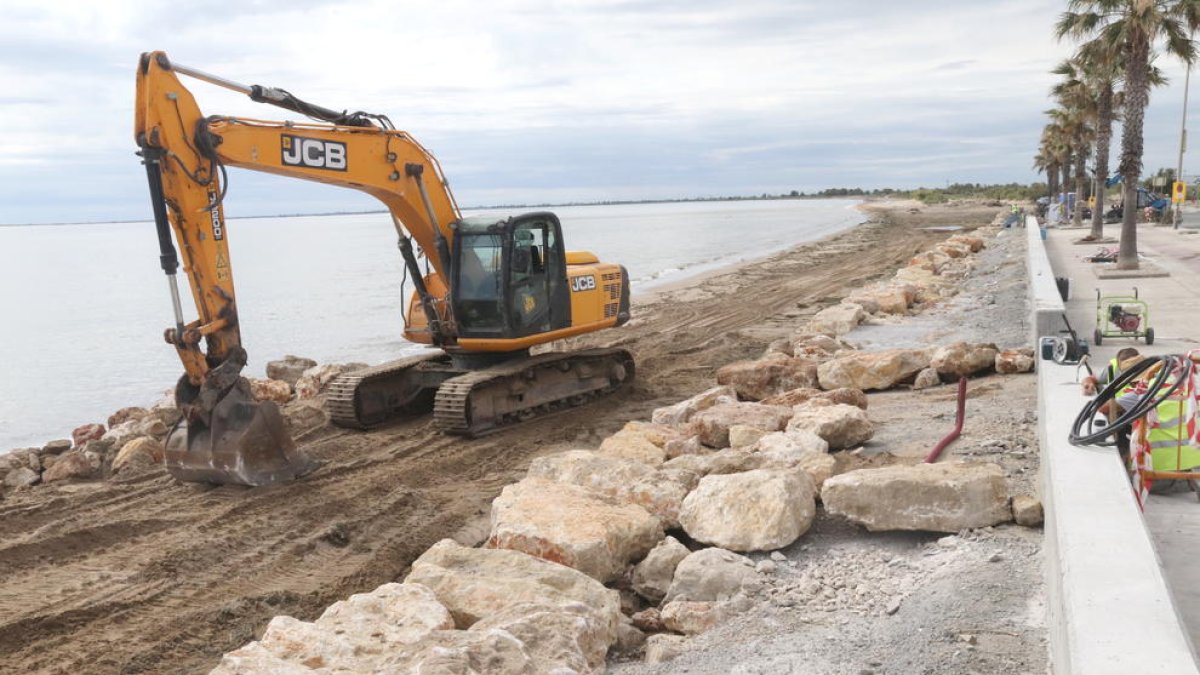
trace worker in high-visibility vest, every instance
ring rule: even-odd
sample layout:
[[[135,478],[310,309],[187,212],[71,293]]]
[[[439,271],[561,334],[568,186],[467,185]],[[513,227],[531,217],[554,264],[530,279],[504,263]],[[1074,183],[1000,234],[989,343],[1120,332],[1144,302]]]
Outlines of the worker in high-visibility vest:
[[[1124,369],[1120,365],[1125,362],[1140,356],[1140,354],[1136,348],[1128,347],[1120,350],[1101,373],[1096,382],[1100,385],[1106,385],[1116,379]]]
[[[1153,412],[1147,414],[1142,423],[1146,426],[1145,442],[1150,448],[1151,469],[1156,472],[1179,471],[1188,471],[1200,466],[1200,450],[1188,426],[1188,408],[1192,394],[1180,389],[1156,406]],[[1112,400],[1119,409],[1128,410],[1145,396],[1157,397],[1157,392],[1136,393],[1134,386],[1130,385],[1121,389]],[[1127,433],[1118,436],[1118,448],[1127,466],[1131,466],[1129,440]],[[1168,492],[1179,483],[1173,480],[1155,480],[1151,491],[1155,493]],[[1120,362],[1119,367],[1125,371],[1143,358],[1138,356]]]
[[[1085,378],[1084,387],[1094,394],[1099,387],[1108,385],[1117,379],[1119,375],[1144,359],[1136,348],[1122,348],[1100,374],[1098,378],[1090,376]],[[1106,415],[1110,423],[1118,417],[1121,410],[1135,403],[1137,399],[1129,399],[1132,384],[1127,384],[1107,403],[1100,407],[1099,412]],[[1125,428],[1115,434],[1118,451],[1123,462],[1128,465],[1131,450],[1129,429]]]
[[[1188,403],[1183,393],[1177,391],[1156,407],[1156,419],[1148,419],[1149,429],[1146,433],[1146,441],[1151,449],[1153,471],[1186,471],[1200,466],[1200,449],[1189,434],[1187,428],[1186,407]]]

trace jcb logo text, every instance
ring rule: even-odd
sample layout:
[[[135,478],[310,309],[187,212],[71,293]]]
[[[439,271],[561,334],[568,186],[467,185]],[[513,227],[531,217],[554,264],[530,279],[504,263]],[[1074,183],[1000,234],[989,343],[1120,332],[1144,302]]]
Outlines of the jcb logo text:
[[[583,275],[571,279],[571,287],[572,291],[579,291],[594,290],[596,287],[596,281],[594,276],[590,275]]]
[[[282,164],[289,166],[298,166],[331,170],[347,171],[347,155],[345,143],[285,134],[281,136]]]

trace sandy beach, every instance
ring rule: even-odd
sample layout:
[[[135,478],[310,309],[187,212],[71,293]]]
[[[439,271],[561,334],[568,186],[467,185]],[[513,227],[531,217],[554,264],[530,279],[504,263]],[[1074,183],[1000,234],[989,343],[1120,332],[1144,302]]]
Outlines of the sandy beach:
[[[473,546],[486,537],[489,504],[502,487],[521,478],[532,458],[576,447],[592,447],[633,419],[647,419],[655,408],[678,401],[710,386],[717,368],[734,360],[756,358],[772,340],[792,334],[797,324],[864,284],[887,277],[916,253],[947,236],[946,226],[970,229],[990,223],[1001,207],[976,203],[928,207],[900,201],[865,203],[872,220],[838,235],[740,266],[656,288],[635,298],[635,317],[625,328],[577,341],[581,345],[625,346],[639,363],[635,386],[614,397],[547,417],[483,439],[467,440],[439,435],[429,418],[419,418],[365,434],[324,426],[299,439],[306,451],[326,464],[318,471],[294,483],[257,489],[180,484],[160,470],[116,480],[51,485],[5,494],[0,504],[0,661],[15,672],[204,672],[216,665],[222,654],[256,638],[271,617],[282,614],[310,620],[334,601],[403,577],[414,557],[445,536]],[[942,423],[903,439],[917,449],[942,430]],[[945,406],[944,392],[930,394],[930,406]]]

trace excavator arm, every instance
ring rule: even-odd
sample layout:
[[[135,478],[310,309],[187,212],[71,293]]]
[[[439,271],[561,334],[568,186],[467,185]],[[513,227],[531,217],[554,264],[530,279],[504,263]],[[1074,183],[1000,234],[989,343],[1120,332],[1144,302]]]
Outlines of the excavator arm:
[[[234,166],[361,190],[381,200],[391,212],[406,259],[412,259],[410,237],[423,252],[437,252],[428,258],[434,272],[428,280],[409,264],[424,304],[425,325],[412,327],[410,339],[437,345],[455,341],[446,299],[449,249],[459,212],[435,158],[406,133],[391,128],[386,118],[361,113],[346,115],[306,103],[280,90],[240,85],[181,66],[173,66],[162,51],[142,55],[137,78],[135,136],[147,169],[164,271],[169,276],[175,308],[175,327],[166,332],[167,341],[176,347],[191,383],[198,386],[209,368],[224,362],[240,345],[233,274],[222,202],[225,188],[224,167]],[[251,98],[332,120],[330,124],[262,121],[229,117],[204,117],[190,91],[178,80],[180,72],[248,94]],[[184,325],[175,280],[178,260],[170,239],[173,232],[200,319]],[[202,354],[199,347],[202,337],[208,349]]]

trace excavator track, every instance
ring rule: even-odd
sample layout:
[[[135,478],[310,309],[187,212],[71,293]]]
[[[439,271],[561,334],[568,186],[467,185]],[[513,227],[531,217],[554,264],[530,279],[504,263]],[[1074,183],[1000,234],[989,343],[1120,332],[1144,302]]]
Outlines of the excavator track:
[[[593,349],[573,352],[542,354],[463,374],[445,381],[438,390],[434,404],[435,423],[443,432],[470,437],[488,434],[512,424],[550,413],[565,407],[580,405],[595,397],[611,393],[633,380],[635,369],[632,355],[623,349]]]
[[[436,369],[440,366],[448,366],[449,357],[441,351],[434,353],[405,358],[339,376],[326,387],[326,409],[334,425],[363,430],[373,428],[404,415],[422,412],[422,394],[427,387],[422,387],[415,371],[425,368]],[[373,395],[373,405],[368,405],[366,400]]]

